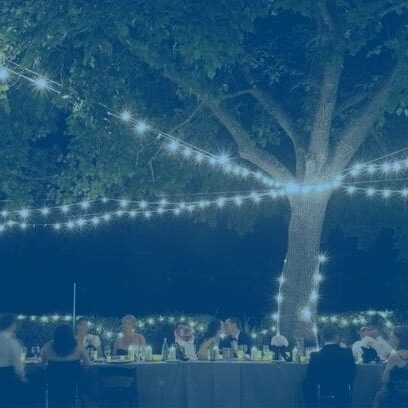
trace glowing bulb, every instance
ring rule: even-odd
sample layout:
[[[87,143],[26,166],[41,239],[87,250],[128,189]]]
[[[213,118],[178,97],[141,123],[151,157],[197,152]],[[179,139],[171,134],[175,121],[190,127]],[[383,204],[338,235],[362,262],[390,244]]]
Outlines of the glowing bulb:
[[[375,165],[370,164],[370,166],[369,164],[366,168],[367,173],[371,175],[375,173],[376,170]]]
[[[98,217],[93,217],[91,220],[92,224],[96,226],[97,225],[99,224],[100,220]]]
[[[147,208],[148,204],[145,200],[143,200],[139,202],[139,206],[142,210],[143,209]]]
[[[241,175],[243,178],[247,178],[249,176],[250,172],[249,170],[244,168],[244,169],[241,170]]]
[[[86,208],[87,210],[90,206],[90,203],[88,201],[84,201],[80,203],[80,207],[85,210]]]
[[[285,281],[285,279],[283,275],[281,275],[278,279],[279,284],[282,285]]]
[[[180,143],[176,140],[171,140],[170,142],[166,144],[166,147],[168,151],[172,153],[177,152],[180,146]]]
[[[9,214],[8,210],[2,210],[0,213],[1,217],[6,218]]]
[[[357,164],[353,165],[350,171],[350,173],[352,176],[356,176],[360,174],[363,168],[363,165],[360,163],[355,163]]]
[[[310,308],[308,307],[306,307],[302,309],[300,313],[300,317],[305,321],[311,321],[312,317],[312,312]]]
[[[180,208],[175,208],[173,211],[173,212],[176,216],[180,215],[181,212]]]
[[[408,198],[408,188],[405,188],[400,191],[402,192],[400,192],[402,197],[404,198]]]
[[[187,147],[184,147],[182,151],[182,155],[186,158],[188,158],[192,156],[193,152],[193,151],[189,146],[185,146]]]
[[[149,218],[151,217],[152,213],[149,211],[145,211],[144,213],[144,217],[148,219]]]
[[[111,219],[111,215],[108,213],[102,215],[102,219],[105,221],[109,221]]]
[[[251,192],[250,197],[255,203],[259,203],[261,201],[261,197],[259,193],[253,192]]]
[[[217,156],[216,159],[219,165],[224,166],[228,164],[230,160],[230,156],[227,153],[223,152]]]
[[[396,173],[400,172],[402,168],[402,166],[400,162],[396,162],[394,163],[393,163],[392,167],[392,171]]]
[[[53,225],[53,228],[56,230],[60,230],[61,228],[61,224],[59,223],[57,223]]]
[[[19,211],[18,210],[18,215],[24,220],[28,218],[30,214],[30,213],[29,209],[25,208],[24,208]]]
[[[48,215],[50,211],[49,208],[45,207],[42,207],[40,211],[41,215],[46,216]]]
[[[282,303],[283,299],[283,297],[280,293],[276,296],[276,300],[278,304]]]
[[[203,209],[204,208],[208,207],[208,206],[210,203],[208,201],[204,200],[200,200],[198,203],[199,208]]]
[[[346,192],[350,195],[354,194],[356,192],[357,188],[354,186],[349,186],[346,188]]]
[[[129,215],[131,218],[135,218],[137,214],[138,213],[134,210],[130,210],[132,211],[129,211]]]
[[[120,119],[125,122],[129,122],[130,121],[132,117],[130,112],[126,110],[124,111],[120,114]]]
[[[126,199],[121,199],[119,203],[119,204],[121,208],[125,208],[129,205],[129,201]]]
[[[243,198],[240,196],[235,196],[233,200],[234,200],[234,202],[237,206],[241,206],[243,202]]]
[[[159,202],[160,206],[165,207],[168,203],[168,201],[167,200],[163,198],[163,200],[162,198]]]
[[[318,257],[318,262],[322,264],[327,262],[328,261],[328,257],[325,254],[321,253],[323,254],[319,254]]]
[[[225,201],[227,200],[223,197],[221,197],[217,199],[216,202],[216,203],[219,208],[223,208],[225,205]]]
[[[64,205],[60,207],[62,213],[68,213],[70,208],[69,207],[68,205]]]
[[[20,224],[20,228],[24,230],[28,227],[28,224],[24,222],[23,222],[21,223]]]
[[[384,199],[388,199],[391,195],[393,193],[389,190],[383,190],[382,192],[382,196]]]
[[[41,92],[42,92],[49,88],[49,82],[47,78],[40,76],[33,80],[33,83],[36,89],[37,90]]]
[[[205,157],[204,156],[201,152],[197,152],[194,157],[194,159],[197,163],[201,163],[203,162]]]
[[[107,203],[108,202],[108,198],[104,197],[101,199],[102,203]]]
[[[0,232],[4,232],[6,228],[5,227],[3,224],[0,224]]]
[[[392,165],[390,163],[386,162],[381,165],[381,169],[384,174],[389,174],[392,170]]]
[[[317,290],[312,290],[311,294],[310,295],[310,301],[315,302],[318,300],[318,294]]]
[[[136,124],[135,129],[135,130],[139,135],[143,135],[149,128],[149,127],[144,121],[140,121]]]
[[[116,216],[121,217],[123,216],[124,212],[124,211],[120,209],[115,212]]]
[[[323,276],[318,272],[317,272],[313,275],[313,279],[316,284],[320,283],[323,279]]]
[[[9,70],[4,66],[0,66],[0,82],[3,82],[7,81],[10,75]]]
[[[66,227],[70,230],[71,230],[73,229],[75,225],[73,221],[69,220],[71,221],[69,221],[66,223]]]
[[[375,189],[371,187],[370,187],[366,189],[366,193],[368,197],[371,197],[375,195]]]

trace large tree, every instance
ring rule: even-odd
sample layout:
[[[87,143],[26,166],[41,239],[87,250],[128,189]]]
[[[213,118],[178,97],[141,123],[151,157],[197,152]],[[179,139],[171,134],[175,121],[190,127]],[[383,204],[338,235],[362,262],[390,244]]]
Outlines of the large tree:
[[[96,2],[49,0],[4,0],[0,6],[1,41],[5,55],[27,67],[48,71],[69,88],[75,104],[55,96],[52,110],[42,98],[35,106],[20,88],[9,94],[1,114],[2,130],[7,137],[5,148],[17,153],[7,159],[15,163],[15,178],[3,176],[2,191],[8,196],[15,194],[16,177],[26,177],[29,165],[36,187],[23,193],[41,194],[45,191],[58,199],[72,195],[92,197],[106,192],[141,191],[145,192],[182,190],[204,185],[209,189],[218,182],[206,172],[204,177],[194,172],[180,173],[177,167],[158,160],[147,141],[119,136],[120,130],[107,122],[100,102],[117,107],[130,105],[161,129],[172,130],[182,138],[188,137],[196,144],[212,150],[219,145],[228,146],[243,160],[282,183],[312,183],[330,179],[346,168],[361,149],[372,150],[379,139],[377,129],[385,126],[394,113],[403,112],[408,101],[407,37],[408,5],[407,1],[377,0],[261,0],[241,1],[211,0],[204,2],[173,0],[105,0]],[[287,255],[283,270],[286,280],[283,290],[284,301],[281,308],[282,332],[288,333],[300,310],[308,303],[327,207],[333,191],[318,194],[290,195]],[[45,165],[34,167],[27,160],[34,152]],[[391,148],[401,140],[389,140],[386,144]],[[16,151],[11,142],[15,138],[21,146]],[[11,109],[12,103],[19,103],[18,111]],[[57,178],[49,179],[53,172],[60,172]],[[60,164],[53,166],[50,157]]]

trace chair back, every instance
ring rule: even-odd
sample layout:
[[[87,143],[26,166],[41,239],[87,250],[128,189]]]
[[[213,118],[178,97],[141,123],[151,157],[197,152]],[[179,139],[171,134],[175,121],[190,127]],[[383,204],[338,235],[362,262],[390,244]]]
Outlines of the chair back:
[[[48,400],[50,406],[66,407],[74,405],[77,395],[77,391],[81,369],[79,360],[75,360],[73,361],[65,361],[61,362],[53,361],[48,362],[46,373],[47,384]]]
[[[389,386],[391,394],[399,400],[402,399],[408,403],[408,365],[404,367],[395,367],[391,369],[390,374],[390,379]]]

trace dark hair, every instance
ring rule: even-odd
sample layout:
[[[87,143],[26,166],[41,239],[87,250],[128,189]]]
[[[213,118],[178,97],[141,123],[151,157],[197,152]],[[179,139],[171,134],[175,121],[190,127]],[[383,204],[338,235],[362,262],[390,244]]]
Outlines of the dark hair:
[[[334,341],[339,334],[338,330],[335,326],[327,325],[328,326],[324,326],[321,331],[321,336],[324,342],[325,341]]]
[[[15,324],[17,320],[14,314],[4,314],[0,316],[0,331],[6,330],[10,328],[13,324]]]
[[[204,336],[205,339],[211,338],[216,336],[218,331],[219,331],[222,326],[222,321],[218,319],[212,319],[208,324],[206,332]]]
[[[225,320],[229,321],[237,326],[237,327],[240,331],[242,329],[241,320],[235,317],[230,317]]]
[[[399,340],[398,349],[402,350],[400,349],[408,350],[408,326],[398,326],[393,329],[394,336]]]
[[[77,345],[77,341],[74,336],[73,329],[68,325],[63,324],[56,327],[54,332],[54,336],[52,345],[53,349],[58,356],[63,357],[67,356],[73,352]]]

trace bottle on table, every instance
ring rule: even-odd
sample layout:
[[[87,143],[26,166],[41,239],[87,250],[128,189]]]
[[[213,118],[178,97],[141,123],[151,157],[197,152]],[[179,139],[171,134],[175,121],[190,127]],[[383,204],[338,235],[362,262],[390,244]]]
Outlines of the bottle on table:
[[[163,361],[167,361],[169,358],[169,348],[167,340],[167,338],[164,338],[163,344],[162,347],[162,359]]]

